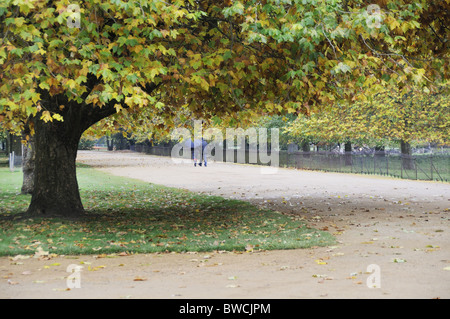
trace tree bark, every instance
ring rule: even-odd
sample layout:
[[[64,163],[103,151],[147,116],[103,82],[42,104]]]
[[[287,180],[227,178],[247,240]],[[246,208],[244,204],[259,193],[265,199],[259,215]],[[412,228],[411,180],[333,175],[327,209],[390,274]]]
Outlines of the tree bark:
[[[107,136],[106,138],[107,146],[107,150],[109,151],[113,151],[114,147],[114,138],[112,137]]]
[[[305,158],[309,158],[310,156],[310,146],[309,142],[305,141],[303,141],[301,145],[302,150],[303,154],[304,159]]]
[[[33,119],[35,134],[34,139],[35,153],[34,187],[31,202],[26,214],[33,216],[54,217],[63,217],[76,218],[86,213],[82,204],[76,174],[76,159],[79,142],[84,131],[99,121],[116,113],[115,104],[120,102],[116,100],[112,100],[100,107],[68,100],[65,94],[52,95],[46,90],[38,88],[41,99],[40,103],[50,112],[59,114],[64,118],[62,122],[56,120],[46,123],[40,120],[41,115],[40,111]],[[102,81],[90,73],[87,77],[87,83],[91,90]],[[159,87],[161,84],[148,84],[141,89],[150,94]],[[80,97],[83,101],[90,93],[89,89]],[[127,108],[124,104],[122,107]]]
[[[384,157],[386,156],[385,147],[386,146],[375,146],[375,155],[379,157]]]
[[[345,160],[345,165],[347,166],[351,166],[352,164],[352,147],[351,142],[347,141],[344,145],[344,149],[345,155],[344,154]]]
[[[415,165],[414,160],[412,156],[412,152],[410,143],[405,141],[401,140],[401,153],[403,169],[408,169],[412,170],[415,169]]]
[[[44,92],[42,102],[46,109],[62,115],[64,120],[62,122],[55,120],[46,123],[40,119],[39,112],[34,120],[35,167],[34,176],[34,187],[31,202],[26,214],[34,216],[51,217],[57,216],[75,218],[85,214],[80,195],[76,174],[76,159],[79,142],[84,131],[98,121],[115,113],[113,104],[100,108],[68,101],[64,96],[50,96]]]
[[[22,160],[23,181],[21,190],[22,194],[32,194],[34,187],[34,179],[35,157],[35,152],[34,137],[30,137],[28,142],[23,149]]]
[[[84,213],[84,209],[81,200],[76,175],[76,156],[79,142],[82,133],[81,128],[71,131],[66,123],[70,119],[64,119],[64,122],[51,122],[45,123],[39,119],[35,123],[35,146],[36,144],[34,189],[30,205],[28,209],[28,214],[49,217],[57,216],[72,217],[77,217]]]

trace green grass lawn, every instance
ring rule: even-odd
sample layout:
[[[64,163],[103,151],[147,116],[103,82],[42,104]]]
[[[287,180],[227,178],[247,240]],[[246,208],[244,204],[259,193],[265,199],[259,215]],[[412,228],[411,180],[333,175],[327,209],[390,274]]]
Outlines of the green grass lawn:
[[[278,212],[259,209],[246,202],[205,195],[199,195],[188,191],[165,187],[107,174],[85,166],[79,166],[78,171],[78,180],[85,209],[89,211],[91,217],[79,220],[49,219],[34,218],[16,220],[3,218],[26,211],[30,200],[30,195],[20,195],[22,173],[18,170],[12,173],[6,168],[0,168],[0,255],[33,254],[39,247],[45,251],[61,255],[129,253],[146,253],[172,251],[194,251],[235,250],[240,251],[248,249],[259,250],[306,248],[333,244],[335,240],[331,234],[308,227],[301,218],[284,215]]]

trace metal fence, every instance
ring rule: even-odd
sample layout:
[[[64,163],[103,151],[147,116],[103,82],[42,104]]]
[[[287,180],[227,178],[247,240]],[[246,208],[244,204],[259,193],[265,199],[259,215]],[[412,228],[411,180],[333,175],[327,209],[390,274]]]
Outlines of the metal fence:
[[[295,167],[301,169],[320,170],[325,171],[351,173],[383,175],[407,179],[424,180],[450,181],[450,155],[445,155],[425,154],[408,156],[401,154],[394,154],[378,153],[364,155],[362,154],[338,154],[330,152],[317,152],[305,153],[301,152],[291,153],[285,153],[285,166],[290,167]],[[281,159],[284,154],[280,154]]]
[[[316,170],[334,172],[365,174],[374,174],[395,177],[404,179],[450,181],[450,154],[420,154],[409,156],[404,155],[397,152],[386,152],[362,154],[354,153],[318,152],[297,152],[279,151],[279,163],[280,167],[288,167],[309,170]],[[134,150],[138,152],[144,152],[148,154],[160,156],[171,156],[171,147],[161,146],[136,145]],[[249,163],[250,152],[246,149],[244,163]],[[223,161],[227,161],[227,150],[223,151]],[[235,153],[233,162],[237,162],[237,157]],[[265,165],[259,162],[258,165]]]

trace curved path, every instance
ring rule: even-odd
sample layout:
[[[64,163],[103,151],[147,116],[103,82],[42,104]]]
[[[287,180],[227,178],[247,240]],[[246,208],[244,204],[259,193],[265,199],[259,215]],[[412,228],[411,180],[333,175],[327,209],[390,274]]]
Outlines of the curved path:
[[[244,253],[156,254],[106,258],[95,256],[79,256],[75,263],[85,262],[97,271],[82,271],[82,289],[65,290],[66,267],[75,261],[58,257],[46,263],[60,263],[49,272],[42,261],[27,259],[18,264],[9,259],[0,258],[0,275],[13,271],[8,284],[4,278],[0,283],[0,298],[50,297],[55,298],[367,298],[450,298],[450,184],[444,183],[402,180],[384,177],[304,171],[283,168],[269,172],[262,172],[259,166],[218,163],[209,163],[208,167],[195,167],[191,164],[175,163],[171,159],[126,152],[93,152],[79,152],[77,160],[113,174],[198,192],[251,201],[257,205],[295,214],[306,220],[309,225],[335,234],[339,242],[337,246],[311,249]],[[380,284],[380,288],[368,288],[368,282]]]

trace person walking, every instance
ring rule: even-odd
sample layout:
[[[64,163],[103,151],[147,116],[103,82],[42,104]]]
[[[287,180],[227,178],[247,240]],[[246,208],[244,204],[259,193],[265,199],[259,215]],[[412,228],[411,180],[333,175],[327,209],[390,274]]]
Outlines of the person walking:
[[[203,162],[205,167],[207,166],[207,158],[205,150],[207,146],[207,142],[202,138],[200,139],[194,140],[194,141],[191,145],[191,150],[193,158],[194,164],[194,166],[197,166],[197,160],[199,166],[202,166]]]

